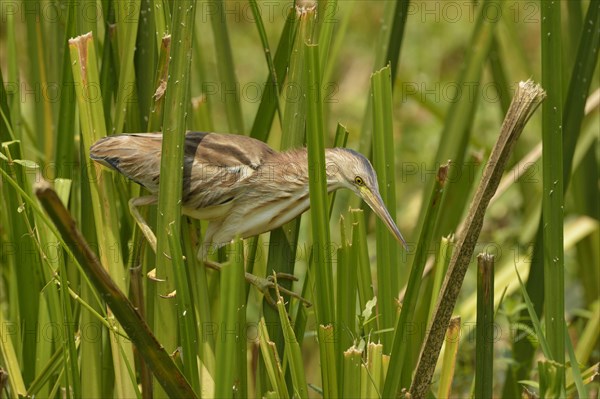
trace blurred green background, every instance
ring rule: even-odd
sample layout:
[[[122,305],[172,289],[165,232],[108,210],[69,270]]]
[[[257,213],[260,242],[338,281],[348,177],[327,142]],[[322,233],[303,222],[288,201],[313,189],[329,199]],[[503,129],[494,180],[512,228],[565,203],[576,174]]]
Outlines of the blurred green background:
[[[533,79],[546,89],[548,108],[537,110],[515,146],[497,196],[491,202],[454,314],[462,317],[460,346],[437,366],[430,397],[470,397],[492,392],[494,397],[519,397],[525,388],[544,397],[598,397],[600,257],[598,162],[599,152],[598,1],[380,1],[328,0],[284,28],[294,4],[284,1],[214,1],[120,0],[114,1],[0,0],[0,133],[2,159],[0,226],[1,396],[150,397],[152,384],[146,369],[127,339],[108,331],[114,319],[84,274],[86,266],[70,258],[37,204],[31,185],[43,177],[56,187],[83,234],[97,251],[107,249],[97,237],[112,235],[120,261],[109,267],[105,253],[100,258],[114,280],[140,308],[146,308],[148,323],[197,393],[203,396],[308,397],[382,397],[401,388],[408,389],[448,259],[441,257],[441,238],[458,233],[519,81]],[[170,276],[172,264],[163,269],[144,246],[128,212],[127,200],[140,193],[136,185],[104,170],[98,179],[87,179],[87,146],[103,129],[86,131],[86,111],[74,90],[75,55],[66,40],[92,30],[98,76],[88,109],[101,110],[107,134],[148,131],[163,124],[163,114],[185,115],[186,123],[177,128],[258,135],[276,149],[309,142],[303,123],[310,115],[305,102],[313,89],[305,75],[289,76],[306,65],[305,41],[319,45],[324,144],[332,148],[339,123],[348,131],[346,147],[361,151],[371,159],[383,145],[374,143],[373,117],[393,123],[387,135],[396,180],[379,182],[395,193],[396,203],[387,203],[410,247],[408,253],[393,244],[389,253],[382,253],[381,228],[368,208],[349,192],[338,192],[328,227],[334,252],[332,307],[351,310],[350,327],[336,312],[331,346],[318,334],[325,323],[314,312],[292,299],[278,316],[252,288],[247,298],[235,297],[218,276],[193,260],[199,233],[206,225],[185,223],[181,233],[187,283],[174,283],[179,294],[189,289],[195,318],[188,327],[160,295],[167,293],[143,276],[152,269]],[[245,243],[246,267],[263,276],[272,269],[294,273],[299,279],[291,288],[314,302],[320,292],[312,262],[312,220],[308,214],[280,231]],[[493,357],[485,363],[494,371],[485,388],[475,387],[477,298],[478,277],[475,256],[482,251],[495,255],[494,322]],[[154,97],[162,65],[160,40],[167,31],[174,36],[170,56],[186,62],[186,44],[192,42],[188,89],[178,98],[187,105],[166,110],[165,97]],[[250,332],[245,350],[204,328],[224,322],[230,308],[254,331],[263,316],[279,352],[271,359],[261,350],[268,337]],[[416,297],[403,356],[391,350],[411,268],[426,268]],[[522,294],[527,290],[548,341],[562,336],[545,322],[544,306],[556,299],[554,316],[564,314],[568,342],[554,357],[548,356]],[[284,73],[279,102],[283,116],[261,111],[259,107],[272,79],[264,53],[276,58],[276,48],[287,41],[279,66]],[[373,73],[391,65],[391,119],[373,110]],[[425,217],[438,167],[451,158],[453,162],[437,220]],[[565,193],[557,208],[546,208],[544,177],[566,174]],[[371,277],[378,305],[369,317],[361,291],[361,270]],[[421,232],[431,228],[433,236],[426,257],[415,256]],[[357,349],[357,374],[346,374],[349,369],[341,342]],[[288,315],[301,352],[282,339]],[[565,364],[566,381],[544,368],[549,359]],[[349,303],[342,301],[345,271],[360,270],[348,290]],[[547,233],[543,207],[565,226]],[[101,338],[86,340],[81,334],[85,325],[97,326]],[[199,366],[190,366],[186,337],[189,332]],[[235,362],[247,364],[229,369],[220,366],[236,347]],[[195,5],[192,25],[175,9]],[[381,353],[369,360],[367,343],[381,344]],[[385,375],[398,360],[403,366],[400,376]],[[268,366],[282,361],[282,381]],[[557,269],[549,266],[553,251],[561,252]],[[67,326],[62,330],[43,335],[47,325]],[[259,11],[267,42],[261,37],[255,11]],[[568,341],[581,367],[572,367]],[[108,203],[115,217],[99,216]],[[255,261],[247,257],[254,244],[259,247]],[[366,257],[355,256],[359,244],[368,250]],[[147,216],[154,227],[156,211],[152,206]],[[355,389],[346,375],[360,375]],[[141,266],[141,275],[129,274],[133,266]],[[290,373],[303,368],[306,380]],[[155,383],[155,397],[166,393]],[[338,376],[336,381],[326,379],[328,371]],[[348,208],[363,208],[359,216]],[[525,281],[520,287],[515,269]],[[227,263],[224,252],[216,260]],[[262,124],[271,128],[252,130]]]

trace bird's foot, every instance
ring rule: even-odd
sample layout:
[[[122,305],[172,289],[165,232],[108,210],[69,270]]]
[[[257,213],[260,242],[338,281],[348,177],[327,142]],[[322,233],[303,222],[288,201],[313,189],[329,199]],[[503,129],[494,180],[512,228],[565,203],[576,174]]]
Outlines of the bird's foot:
[[[276,303],[271,294],[271,289],[275,290],[279,293],[282,293],[297,299],[307,307],[312,306],[312,303],[293,291],[289,290],[277,283],[278,280],[298,281],[294,275],[286,273],[276,273],[265,278],[254,275],[246,272],[245,274],[245,278],[247,282],[255,286],[263,295],[265,299],[271,306],[276,307]],[[219,271],[222,269],[223,265],[218,263],[207,260],[205,260],[204,265],[212,269]]]
[[[265,278],[256,276],[246,272],[246,281],[258,288],[263,294],[265,299],[271,306],[276,307],[276,302],[271,295],[271,289],[274,289],[278,295],[282,293],[297,299],[307,307],[312,306],[312,303],[293,291],[289,290],[282,286],[276,282],[280,279],[292,281],[297,281],[297,278],[293,275],[285,273],[276,273]]]

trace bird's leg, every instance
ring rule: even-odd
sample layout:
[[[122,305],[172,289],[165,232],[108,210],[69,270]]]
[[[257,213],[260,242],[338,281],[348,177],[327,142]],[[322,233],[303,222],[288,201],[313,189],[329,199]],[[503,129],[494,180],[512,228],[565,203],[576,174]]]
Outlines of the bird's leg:
[[[271,295],[270,290],[278,287],[279,291],[299,300],[307,306],[311,306],[311,303],[297,294],[277,284],[274,279],[285,279],[293,281],[297,281],[296,277],[290,274],[282,273],[278,273],[275,277],[271,276],[264,278],[245,272],[245,280],[259,289],[263,294],[265,298],[270,305],[275,306],[275,302]],[[156,204],[157,200],[155,196],[133,197],[129,202],[130,211],[144,236],[155,253],[157,249],[157,240],[154,233],[139,211],[138,207]],[[218,244],[213,243],[213,238],[215,234],[221,227],[221,223],[217,221],[209,222],[208,228],[205,233],[205,238],[203,243],[198,252],[198,259],[203,261],[206,266],[214,270],[220,271],[224,265],[205,259],[211,249],[218,248]]]
[[[312,303],[304,298],[300,295],[278,284],[276,280],[283,279],[294,281],[299,280],[293,275],[286,273],[276,273],[265,278],[258,277],[250,273],[246,273],[246,281],[254,285],[261,291],[269,304],[275,307],[276,303],[270,295],[270,289],[275,289],[278,294],[281,292],[297,299],[303,303],[307,307],[312,306]]]
[[[211,251],[223,246],[232,241],[232,238],[225,232],[224,226],[232,221],[229,219],[212,220],[207,227],[202,245],[198,252],[198,259],[203,261],[207,267],[220,271],[222,267],[221,264],[207,260],[207,256]],[[296,277],[290,274],[284,273],[279,273],[274,276],[269,276],[265,278],[254,275],[246,272],[245,277],[246,281],[254,286],[259,290],[270,305],[275,306],[275,302],[271,295],[270,289],[279,288],[279,291],[290,296],[298,299],[308,307],[312,305],[311,303],[297,294],[276,283],[276,279],[297,281]]]
[[[247,282],[255,286],[260,291],[263,293],[264,297],[271,306],[275,307],[276,303],[273,299],[270,292],[271,289],[276,289],[281,292],[297,299],[302,302],[305,306],[309,307],[313,304],[296,293],[280,285],[276,281],[279,279],[286,279],[292,281],[297,281],[297,278],[293,275],[285,273],[277,273],[273,276],[269,276],[266,278],[259,277],[255,275],[245,272],[245,278]],[[204,260],[205,266],[220,272],[224,265],[222,264],[208,260]]]
[[[157,200],[156,196],[145,196],[141,197],[137,197],[133,198],[129,201],[129,205],[130,211],[141,231],[149,243],[155,254],[157,250],[157,241],[156,237],[154,233],[144,218],[139,211],[138,207],[142,206],[146,206],[156,204]]]
[[[205,232],[204,233],[204,239],[202,245],[198,249],[197,258],[200,260],[206,259],[211,252],[211,251],[219,248],[219,245],[213,242],[213,237],[217,231],[221,228],[222,220],[214,220],[209,223]],[[226,244],[222,244],[222,246]]]

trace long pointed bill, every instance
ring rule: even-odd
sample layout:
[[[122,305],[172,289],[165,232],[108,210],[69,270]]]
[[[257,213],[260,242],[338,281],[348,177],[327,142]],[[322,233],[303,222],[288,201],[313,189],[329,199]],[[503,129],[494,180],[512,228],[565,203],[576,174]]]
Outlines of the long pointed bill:
[[[378,192],[374,192],[364,187],[361,191],[361,196],[369,206],[377,215],[384,223],[392,234],[399,242],[403,244],[405,250],[409,250],[407,244],[395,223],[388,211],[380,195]]]

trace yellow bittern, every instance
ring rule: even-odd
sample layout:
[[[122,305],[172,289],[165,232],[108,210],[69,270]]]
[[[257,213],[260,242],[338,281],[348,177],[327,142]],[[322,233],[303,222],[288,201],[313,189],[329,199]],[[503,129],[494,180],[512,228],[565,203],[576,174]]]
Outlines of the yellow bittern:
[[[210,221],[197,257],[204,259],[210,248],[220,247],[229,243],[236,237],[246,238],[272,230],[292,220],[309,208],[309,167],[306,149],[296,149],[284,152],[277,152],[261,141],[240,135],[197,132],[188,132],[185,139],[182,205],[183,214],[198,219]],[[156,251],[156,238],[139,213],[138,206],[156,204],[159,190],[162,134],[145,133],[110,136],[99,140],[90,149],[90,157],[97,162],[114,169],[143,186],[150,192],[150,196],[134,198],[130,201],[131,212],[152,247]],[[362,198],[382,220],[396,239],[406,247],[406,243],[389,213],[379,193],[376,173],[367,158],[352,150],[340,148],[325,149],[327,188],[329,192],[342,188],[348,188]]]

